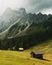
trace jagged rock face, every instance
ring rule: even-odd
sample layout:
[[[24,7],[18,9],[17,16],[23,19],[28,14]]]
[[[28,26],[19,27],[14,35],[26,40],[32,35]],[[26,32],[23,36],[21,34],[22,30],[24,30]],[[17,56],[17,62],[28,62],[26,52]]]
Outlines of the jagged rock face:
[[[4,31],[0,33],[0,39],[9,38],[13,38],[22,34],[23,35],[22,31],[23,32],[25,32],[27,30],[31,23],[28,21],[28,16],[24,8],[20,8],[18,11],[14,10],[11,10],[9,7],[5,12],[2,17],[4,22],[5,22],[4,24],[6,25],[6,29],[2,30]],[[5,27],[4,25],[3,27]],[[5,20],[6,20],[7,21],[5,21]]]
[[[52,21],[51,23],[52,19],[52,16],[50,15],[46,16],[48,15],[44,15],[40,13],[38,14],[30,14],[32,13],[27,14],[25,9],[23,8],[18,9],[20,10],[13,10],[9,8],[7,9],[6,10],[3,15],[2,15],[0,19],[1,22],[0,27],[1,25],[0,30],[1,33],[0,34],[0,39],[5,39],[5,38],[9,39],[17,37],[26,35],[32,33],[30,34],[34,34],[36,32],[42,31],[40,32],[50,29],[51,31],[52,25]],[[3,22],[4,22],[4,23],[3,24]]]
[[[12,24],[18,20],[18,19],[27,15],[25,9],[23,8],[18,9],[20,10],[13,10],[9,8],[7,8],[3,14],[0,19],[0,25],[2,25],[0,30],[4,30],[10,26]]]
[[[26,10],[24,8],[20,8],[19,11],[21,14],[25,15],[26,14]]]

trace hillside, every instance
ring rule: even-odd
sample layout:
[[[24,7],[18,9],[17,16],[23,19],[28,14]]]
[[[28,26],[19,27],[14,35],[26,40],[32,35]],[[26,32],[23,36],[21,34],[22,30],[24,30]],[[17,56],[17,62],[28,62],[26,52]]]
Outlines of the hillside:
[[[25,65],[23,64],[28,65],[52,65],[52,40],[47,40],[49,41],[44,42],[41,44],[35,46],[29,49],[22,52],[16,51],[11,51],[7,50],[9,51],[1,50],[0,51],[0,65]],[[32,51],[30,50],[42,50],[44,53],[44,59],[46,60],[35,59],[37,58],[31,58],[30,52]]]

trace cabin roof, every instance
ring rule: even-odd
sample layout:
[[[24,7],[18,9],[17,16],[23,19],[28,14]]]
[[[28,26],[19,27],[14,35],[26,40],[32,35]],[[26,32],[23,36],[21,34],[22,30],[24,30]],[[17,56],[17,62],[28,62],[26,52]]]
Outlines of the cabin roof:
[[[19,48],[19,50],[24,50],[24,48]]]
[[[35,51],[31,51],[35,54],[45,54],[41,51],[37,50]]]

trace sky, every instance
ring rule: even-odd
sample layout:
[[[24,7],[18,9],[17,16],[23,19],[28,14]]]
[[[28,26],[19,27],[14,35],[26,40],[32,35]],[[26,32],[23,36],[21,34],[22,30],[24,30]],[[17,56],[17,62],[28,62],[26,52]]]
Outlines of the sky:
[[[6,9],[7,8],[9,7],[13,9],[24,8],[25,8],[28,13],[36,13],[41,12],[45,14],[52,14],[52,0],[0,0],[0,14],[1,16]]]

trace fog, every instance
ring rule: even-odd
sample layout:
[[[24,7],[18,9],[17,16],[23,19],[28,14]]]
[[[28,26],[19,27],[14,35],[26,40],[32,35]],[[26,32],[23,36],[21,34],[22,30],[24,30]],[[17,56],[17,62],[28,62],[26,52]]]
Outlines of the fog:
[[[9,8],[16,9],[21,8],[25,8],[27,12],[36,13],[41,12],[47,14],[52,13],[52,0],[0,0],[0,15],[2,15],[6,8],[11,7]]]

